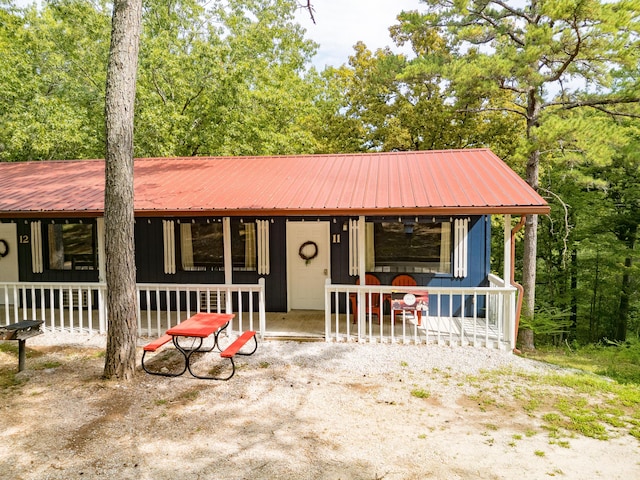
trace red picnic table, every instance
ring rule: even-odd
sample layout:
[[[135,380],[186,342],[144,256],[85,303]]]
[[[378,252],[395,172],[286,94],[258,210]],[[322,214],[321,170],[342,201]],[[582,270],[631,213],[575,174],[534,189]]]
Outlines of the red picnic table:
[[[235,365],[233,359],[234,354],[251,355],[257,350],[257,340],[255,331],[244,332],[239,338],[223,351],[219,344],[219,335],[228,327],[229,323],[235,316],[234,314],[208,313],[198,313],[177,325],[168,329],[165,335],[143,347],[142,367],[149,374],[173,377],[182,375],[188,370],[191,375],[197,378],[206,379],[227,380],[232,377],[235,372]],[[191,368],[191,357],[196,352],[210,352],[217,348],[220,353],[221,357],[230,359],[233,369],[231,374],[227,377],[220,377],[195,374]],[[147,352],[154,352],[161,346],[169,342],[172,341],[175,347],[184,356],[184,368],[178,372],[166,372],[150,370],[144,362]],[[251,353],[240,353],[239,349],[251,338],[255,339],[255,347]],[[207,348],[203,347],[204,340],[213,335],[214,339],[212,347]]]
[[[166,333],[172,337],[174,345],[180,350],[189,351],[211,351],[216,348],[221,351],[218,341],[219,336],[228,326],[230,321],[236,316],[233,314],[211,313],[197,313],[186,320],[173,327],[169,328]],[[181,337],[187,337],[199,340],[197,347],[192,346],[188,348],[182,347],[179,343]],[[212,335],[214,336],[214,342],[212,347],[208,349],[201,349],[204,339]]]

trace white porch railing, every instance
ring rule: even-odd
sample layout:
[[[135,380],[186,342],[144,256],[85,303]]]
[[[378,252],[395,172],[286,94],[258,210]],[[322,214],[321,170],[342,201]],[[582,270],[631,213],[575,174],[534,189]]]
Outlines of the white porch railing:
[[[138,333],[142,336],[160,336],[169,328],[197,312],[228,312],[236,314],[228,329],[230,333],[235,331],[256,330],[264,337],[266,319],[264,290],[264,280],[260,279],[258,284],[205,285],[201,284],[188,285],[180,284],[136,284],[138,303],[137,307]],[[106,283],[63,283],[51,282],[41,283],[21,282],[16,283],[0,283],[0,324],[5,325],[23,320],[42,320],[44,331],[62,331],[106,334]]]
[[[266,320],[264,279],[259,279],[258,284],[138,284],[138,328],[141,335],[154,336],[162,334],[168,328],[198,312],[217,313],[236,313],[235,317],[228,327],[229,332],[241,332],[245,330],[257,330],[262,337],[265,333]]]
[[[365,286],[327,284],[325,290],[325,340],[330,341],[393,342],[424,344],[428,343],[485,346],[491,348],[513,349],[515,345],[515,287],[505,287],[501,279],[490,275],[490,286],[475,288]],[[167,329],[197,312],[231,312],[237,314],[229,328],[230,332],[257,330],[264,337],[266,332],[265,292],[264,281],[260,280],[258,284],[240,285],[222,285],[138,284],[138,331],[141,336],[159,336]],[[44,320],[44,330],[106,334],[106,284],[58,283],[22,283],[0,283],[0,325],[31,319]],[[393,292],[406,292],[426,289],[429,294],[429,308],[423,312],[421,324],[407,312],[392,317],[384,300]],[[371,305],[376,299],[383,307],[382,322],[365,305]],[[359,318],[354,320],[351,304],[352,296],[357,303]]]
[[[42,320],[44,329],[52,331],[59,330],[95,333],[96,332],[104,333],[106,331],[105,314],[106,285],[96,283],[91,284],[83,283],[57,283],[51,282],[41,283],[21,282],[19,283],[0,283],[0,324],[9,324],[24,320]]]
[[[402,287],[366,285],[335,285],[328,283],[325,288],[325,337],[327,341],[347,341],[393,343],[468,345],[502,349],[515,349],[515,288],[505,286],[499,278],[490,276],[490,287],[462,288],[432,287]],[[392,293],[426,291],[429,295],[429,307],[423,311],[420,323],[408,310],[394,316],[386,301]],[[381,320],[372,311],[371,306],[381,305],[383,315]],[[351,298],[357,302],[357,318],[352,314]]]

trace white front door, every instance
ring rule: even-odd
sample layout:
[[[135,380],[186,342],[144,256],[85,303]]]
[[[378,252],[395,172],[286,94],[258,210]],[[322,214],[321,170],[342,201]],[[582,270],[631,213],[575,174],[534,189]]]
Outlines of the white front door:
[[[19,282],[17,230],[17,225],[13,223],[0,223],[0,282]],[[0,294],[0,304],[4,304],[5,300],[4,292],[0,291],[4,294]],[[11,296],[9,303],[14,302]]]
[[[287,244],[288,309],[324,310],[324,298],[325,282],[330,276],[330,222],[307,221],[309,222],[287,222],[286,240]]]

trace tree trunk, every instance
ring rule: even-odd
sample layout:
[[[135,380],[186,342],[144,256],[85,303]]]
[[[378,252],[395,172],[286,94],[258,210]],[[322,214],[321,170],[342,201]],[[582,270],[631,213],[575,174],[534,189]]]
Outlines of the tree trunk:
[[[537,239],[538,215],[528,215],[525,226],[523,261],[523,275],[522,284],[524,289],[522,311],[522,315],[530,325],[533,319],[535,307],[536,268],[537,260]],[[527,181],[531,187],[537,190],[538,185],[539,151],[535,150],[531,153],[527,166]],[[532,328],[522,328],[519,332],[518,339],[523,350],[535,350],[534,335]]]
[[[596,252],[596,259],[595,272],[593,286],[592,297],[590,305],[589,328],[589,341],[591,342],[595,341],[596,333],[596,323],[597,313],[596,309],[597,307],[597,301],[599,293],[599,283],[600,279],[599,276],[600,264],[599,266],[600,253],[598,249]]]
[[[632,278],[631,274],[633,263],[631,255],[625,257],[625,266],[623,272],[619,306],[614,335],[616,341],[626,341],[627,327],[630,311],[630,297],[632,290]],[[634,251],[638,230],[637,225],[630,225],[625,244],[631,253]]]
[[[538,215],[528,215],[525,226],[523,261],[523,279],[522,284],[524,289],[522,310],[522,314],[529,326],[534,318],[535,304],[536,271],[537,261],[537,237]],[[526,181],[534,190],[538,191],[539,181],[539,173],[540,151],[535,133],[538,123],[541,106],[536,88],[531,87],[527,95],[527,138],[532,146],[526,166]],[[519,331],[518,338],[521,348],[525,350],[535,350],[534,333],[531,328],[524,328]]]
[[[570,289],[571,315],[571,323],[568,338],[570,340],[577,340],[578,311],[578,300],[577,296],[578,280],[578,254],[576,246],[572,246],[570,274]]]
[[[108,329],[104,376],[110,378],[131,379],[135,372],[137,328],[135,283],[136,279],[134,233],[133,144],[134,106],[142,5],[141,0],[116,0],[113,8],[112,33],[107,76],[105,109],[106,123],[105,198],[105,235]]]
[[[630,273],[632,265],[632,258],[628,256],[625,260],[625,266],[622,278],[622,285],[618,313],[615,327],[614,340],[619,341],[626,341],[627,327],[630,307],[629,302],[629,294],[631,290],[631,277]]]
[[[538,215],[528,215],[525,226],[523,261],[523,275],[522,284],[524,288],[522,310],[522,314],[526,321],[525,323],[531,324],[534,316],[535,306],[535,299],[537,247],[537,235]],[[532,328],[523,328],[519,330],[518,340],[523,350],[535,350],[534,335]]]

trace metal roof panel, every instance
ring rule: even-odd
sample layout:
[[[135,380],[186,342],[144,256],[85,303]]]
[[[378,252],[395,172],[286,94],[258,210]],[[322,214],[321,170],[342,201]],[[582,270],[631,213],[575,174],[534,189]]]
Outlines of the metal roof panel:
[[[234,215],[291,213],[308,214],[381,214],[407,211],[411,214],[445,212],[465,214],[478,213],[546,213],[549,209],[547,203],[501,160],[488,149],[453,150],[325,155],[310,155],[255,157],[216,157],[140,158],[134,164],[136,215],[181,214]],[[104,160],[79,160],[12,163],[0,163],[0,217],[24,215],[71,215],[86,212],[102,212],[104,200]]]

